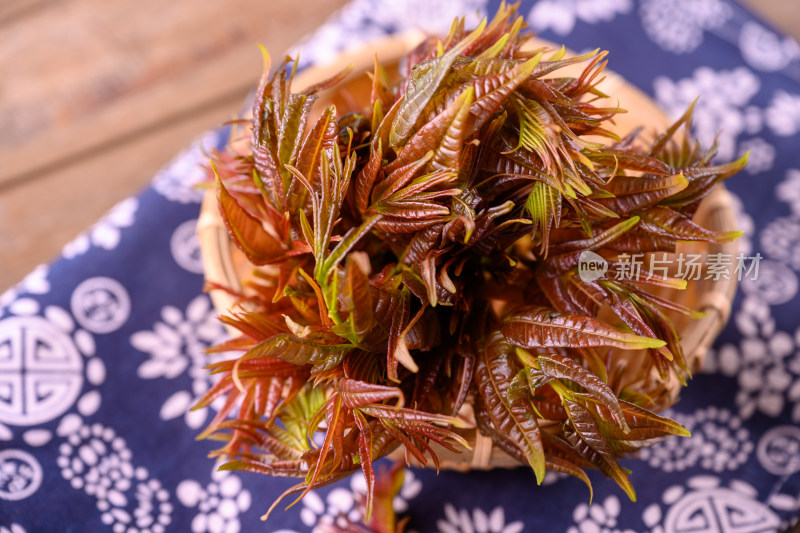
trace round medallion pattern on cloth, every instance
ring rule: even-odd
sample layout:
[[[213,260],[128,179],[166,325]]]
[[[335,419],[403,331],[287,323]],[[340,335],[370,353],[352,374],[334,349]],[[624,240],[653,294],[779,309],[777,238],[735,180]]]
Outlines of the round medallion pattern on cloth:
[[[784,218],[777,218],[764,229],[761,233],[761,245],[766,254],[776,260],[783,262],[795,270],[800,270],[800,219],[797,217],[788,217]]]
[[[743,57],[752,67],[765,71],[778,71],[787,67],[791,62],[800,57],[800,48],[795,40],[791,38],[781,38],[761,25],[753,21],[748,21],[743,24],[739,37],[739,46]]]
[[[773,474],[781,476],[790,475],[800,471],[800,427],[786,425],[771,428],[760,438],[757,449],[757,458],[764,469]]]
[[[110,333],[120,328],[130,316],[131,304],[129,296],[125,288],[116,280],[106,277],[93,277],[82,282],[73,292],[70,303],[73,314],[78,322],[85,328],[94,333]]]
[[[57,327],[41,317],[9,317],[0,322],[0,422],[14,425],[29,426],[49,421],[59,416],[72,406],[78,397],[83,383],[83,361],[72,339]]]
[[[0,500],[8,500],[15,501],[24,499],[36,492],[42,483],[43,472],[38,460],[25,450],[14,449],[0,451]]]
[[[665,533],[698,533],[702,532],[739,533],[772,533],[780,523],[777,516],[764,505],[750,498],[727,489],[716,489],[689,493],[676,503],[669,511],[665,519]]]
[[[760,262],[758,279],[745,278],[740,285],[741,289],[746,295],[755,297],[770,305],[778,305],[788,302],[794,298],[798,291],[798,278],[794,271],[783,263],[767,259]]]
[[[696,404],[682,404],[674,417],[694,434],[690,439],[671,438],[641,453],[635,469],[657,481],[638,485],[639,504],[601,491],[589,507],[581,497],[562,512],[529,500],[513,481],[476,503],[473,497],[408,470],[393,506],[398,515],[420,513],[414,507],[424,482],[434,508],[423,531],[446,533],[516,533],[529,530],[576,533],[769,533],[786,530],[800,515],[800,425],[800,330],[796,323],[800,285],[800,173],[791,157],[800,135],[800,49],[796,41],[771,31],[730,0],[531,0],[520,5],[533,28],[576,38],[563,40],[577,51],[590,44],[612,50],[612,67],[655,95],[675,118],[700,94],[695,110],[695,132],[707,147],[721,130],[719,163],[750,153],[745,173],[731,181],[740,229],[746,233],[737,243],[746,256],[761,254],[758,279],[743,280],[730,326],[706,359],[702,381],[715,384]],[[226,337],[207,296],[177,288],[203,272],[193,217],[204,193],[193,185],[207,178],[207,153],[226,136],[222,129],[204,135],[156,175],[149,193],[123,202],[63,249],[64,261],[38,267],[19,284],[0,295],[0,533],[24,533],[42,530],[24,513],[34,500],[90,515],[105,533],[229,533],[260,530],[287,533],[318,531],[344,517],[357,521],[363,517],[364,480],[360,473],[331,487],[313,490],[272,524],[257,521],[264,508],[256,502],[258,482],[245,474],[209,472],[207,459],[201,450],[177,458],[193,469],[169,472],[156,466],[172,461],[170,436],[190,440],[220,405],[197,411],[188,410],[215,382],[203,367],[215,359],[202,351]],[[300,65],[331,59],[340,50],[415,26],[446,33],[452,16],[464,14],[473,27],[494,3],[487,0],[352,0],[301,44]],[[112,262],[129,252],[141,229],[168,210],[187,211],[165,229],[168,245],[146,249],[177,278],[176,289],[157,294],[128,290],[130,280],[114,269],[82,282],[67,301],[57,300],[73,289],[62,282],[96,275],[94,253]],[[133,426],[118,408],[117,397],[144,384],[141,380],[162,380],[158,396],[143,398]],[[659,70],[639,75],[626,52],[652,57]],[[136,371],[123,383],[112,365],[125,356],[135,361]],[[618,34],[640,35],[639,48],[615,53]],[[97,349],[94,339],[101,334],[121,348],[119,354]],[[131,312],[155,308],[153,313],[132,330]],[[158,432],[168,444],[147,448]],[[588,43],[582,31],[601,36],[601,42]],[[544,484],[565,477],[549,471]],[[149,463],[157,454],[163,454],[163,463]],[[74,524],[57,523],[54,531]]]
[[[189,272],[197,274],[203,274],[203,266],[199,242],[196,229],[197,219],[191,219],[180,224],[173,233],[170,242],[170,248],[172,256],[178,265]]]
[[[645,509],[642,517],[645,524],[652,528],[651,533],[774,533],[781,525],[780,518],[771,508],[758,500],[758,493],[751,485],[739,480],[732,480],[728,487],[722,486],[718,478],[711,476],[693,476],[687,480],[686,485],[676,485],[666,488],[662,497],[665,507],[653,503]]]

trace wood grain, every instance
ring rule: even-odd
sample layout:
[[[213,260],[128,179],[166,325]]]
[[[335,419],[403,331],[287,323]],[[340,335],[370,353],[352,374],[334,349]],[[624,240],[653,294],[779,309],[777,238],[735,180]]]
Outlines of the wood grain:
[[[201,132],[224,121],[235,113],[260,73],[261,61],[255,44],[259,42],[278,55],[322,22],[347,0],[58,0],[0,0],[0,71],[5,76],[0,86],[0,292],[20,279],[37,264],[53,258],[65,243],[90,225],[118,201],[144,187],[156,170]],[[800,11],[795,0],[741,0],[746,5],[785,32],[800,38]]]
[[[0,290],[10,286],[39,263],[51,259],[61,247],[120,200],[144,187],[155,171],[196,136],[234,115],[260,75],[261,59],[256,43],[262,43],[277,56],[321,23],[346,0],[277,1],[243,0],[109,0],[6,0],[0,3],[0,72],[12,74],[12,82],[0,86]]]

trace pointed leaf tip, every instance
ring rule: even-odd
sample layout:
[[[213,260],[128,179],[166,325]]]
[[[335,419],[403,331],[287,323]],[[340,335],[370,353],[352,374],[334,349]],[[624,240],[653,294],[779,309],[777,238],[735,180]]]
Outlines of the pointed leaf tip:
[[[269,71],[271,66],[271,57],[268,51],[265,46],[260,43],[256,43],[259,48],[262,56],[263,66],[265,73]]]
[[[741,161],[742,162],[742,166],[746,165],[748,163],[751,152],[749,149],[748,151],[743,154],[737,161],[737,163]]]
[[[732,241],[742,236],[746,232],[739,230],[736,231],[724,232],[719,237],[722,242],[727,242]]]
[[[641,348],[660,348],[666,346],[666,342],[660,339],[642,336],[633,336],[630,341],[635,344]]]

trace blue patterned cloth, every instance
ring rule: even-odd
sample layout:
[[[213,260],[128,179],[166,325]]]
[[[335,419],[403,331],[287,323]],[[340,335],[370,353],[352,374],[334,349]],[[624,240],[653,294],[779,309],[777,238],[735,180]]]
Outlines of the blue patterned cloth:
[[[520,9],[540,35],[579,51],[600,46],[610,51],[610,67],[656,99],[671,115],[678,115],[698,94],[695,133],[707,144],[720,129],[720,159],[728,160],[750,150],[750,166],[728,183],[736,197],[744,251],[763,255],[758,279],[742,282],[731,321],[671,415],[693,432],[691,439],[669,439],[626,462],[640,499],[632,504],[613,483],[593,474],[596,501],[589,507],[587,489],[575,479],[549,475],[541,487],[528,469],[466,473],[409,470],[394,507],[411,520],[408,528],[416,532],[471,533],[538,531],[550,533],[754,533],[786,530],[800,515],[800,302],[797,298],[800,249],[800,49],[797,43],[773,32],[738,5],[725,0],[524,0]],[[259,517],[289,482],[251,474],[217,472],[207,454],[214,444],[193,439],[215,410],[187,411],[210,386],[203,349],[225,336],[207,296],[202,293],[202,268],[194,229],[202,195],[190,186],[202,177],[203,148],[221,143],[222,134],[208,133],[161,171],[142,195],[121,202],[106,217],[66,247],[58,261],[40,267],[0,299],[0,533],[69,532],[309,532],[318,521],[353,512],[365,485],[359,475],[309,494],[299,504],[261,523]],[[473,21],[497,8],[496,1],[355,0],[300,45],[305,64],[328,59],[340,49],[415,25],[429,31],[444,31],[454,15],[467,11]]]

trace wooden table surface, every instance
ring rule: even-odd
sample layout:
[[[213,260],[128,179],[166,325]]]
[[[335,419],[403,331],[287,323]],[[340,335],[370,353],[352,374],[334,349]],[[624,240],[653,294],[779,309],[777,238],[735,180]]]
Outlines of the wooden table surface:
[[[255,43],[262,43],[277,56],[318,25],[347,0],[85,0],[0,0],[0,70],[4,78],[0,86],[0,292],[19,280],[37,265],[54,257],[65,244],[89,226],[118,201],[142,189],[160,166],[199,134],[231,117],[260,76],[261,58]],[[800,37],[800,8],[797,0],[746,0],[759,12],[781,29]]]
[[[0,84],[0,292],[15,283],[38,264],[56,256],[65,243],[87,228],[118,201],[141,190],[159,168],[200,133],[232,117],[261,75],[262,59],[256,43],[261,43],[278,57],[335,11],[345,0],[32,0],[0,0],[0,69],[5,79]]]

